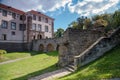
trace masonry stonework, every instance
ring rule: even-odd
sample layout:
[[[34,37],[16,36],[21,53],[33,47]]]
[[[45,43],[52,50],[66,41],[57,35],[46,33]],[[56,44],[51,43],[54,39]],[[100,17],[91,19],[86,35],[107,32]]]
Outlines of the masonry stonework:
[[[106,37],[101,37],[95,42],[93,43],[95,44],[93,44],[83,52],[80,54],[76,56],[74,56],[74,63],[77,69],[77,67],[79,67],[83,66],[92,61],[98,58],[103,55],[105,55],[103,54],[116,46],[120,44],[120,28],[119,28],[113,32],[110,36]]]
[[[49,44],[51,44],[53,49],[50,51],[55,50],[59,50],[59,63],[58,61],[59,66],[63,66],[62,67],[67,65],[73,62],[74,62],[74,56],[76,56],[83,52],[86,49],[92,44],[99,38],[102,36],[104,36],[104,33],[99,30],[84,30],[72,29],[70,28],[66,30],[63,36],[63,37],[60,38],[48,39],[35,40],[31,43],[33,43],[33,50],[37,51],[41,51],[39,50],[46,52],[47,52],[50,50],[47,48]]]
[[[63,39],[67,39],[61,44],[60,43],[59,56],[59,65],[61,66],[65,66],[69,64],[74,62],[74,56],[76,56],[83,52],[85,50],[99,38],[102,36],[104,36],[104,35],[101,31],[93,30],[84,30],[72,29],[68,29],[65,33],[65,35],[67,35],[67,37],[65,36],[63,36]]]

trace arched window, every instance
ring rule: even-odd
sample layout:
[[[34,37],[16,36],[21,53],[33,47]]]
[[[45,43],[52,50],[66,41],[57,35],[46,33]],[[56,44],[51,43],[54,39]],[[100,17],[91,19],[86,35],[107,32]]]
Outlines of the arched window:
[[[33,37],[33,40],[35,40],[35,34]]]
[[[42,35],[38,35],[37,38],[38,39],[42,39]]]

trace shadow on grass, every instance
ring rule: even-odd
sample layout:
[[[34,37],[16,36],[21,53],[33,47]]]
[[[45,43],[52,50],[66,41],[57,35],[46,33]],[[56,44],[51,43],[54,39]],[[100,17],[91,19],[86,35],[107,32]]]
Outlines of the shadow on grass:
[[[49,67],[42,70],[37,71],[32,73],[30,73],[24,76],[13,79],[10,80],[27,80],[31,78],[45,73],[53,71],[59,69],[56,65],[55,63],[54,65],[50,66]]]
[[[29,54],[32,56],[40,54],[44,53],[43,52],[37,51],[24,51],[22,52],[10,52],[7,54],[14,53],[22,53],[20,54],[24,53]]]
[[[22,52],[10,52],[7,54],[14,53],[26,53],[31,55],[32,56],[38,55],[41,54],[47,54],[49,56],[58,56],[58,51],[45,52],[35,51],[24,51]]]
[[[49,56],[58,56],[59,52],[58,54],[58,51],[54,51],[50,52],[45,53]]]

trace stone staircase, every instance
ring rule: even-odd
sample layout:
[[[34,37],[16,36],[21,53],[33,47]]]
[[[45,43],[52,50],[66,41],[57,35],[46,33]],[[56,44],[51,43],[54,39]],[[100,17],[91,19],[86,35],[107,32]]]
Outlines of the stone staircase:
[[[68,65],[64,68],[67,70],[71,72],[75,72],[76,69],[75,68],[74,64],[72,63]]]
[[[77,68],[85,65],[97,59],[102,56],[108,51],[115,47],[116,46],[120,44],[120,26],[119,28],[115,30],[115,31],[111,33],[112,34],[106,37],[101,37],[89,47],[77,56],[74,56],[74,66]]]

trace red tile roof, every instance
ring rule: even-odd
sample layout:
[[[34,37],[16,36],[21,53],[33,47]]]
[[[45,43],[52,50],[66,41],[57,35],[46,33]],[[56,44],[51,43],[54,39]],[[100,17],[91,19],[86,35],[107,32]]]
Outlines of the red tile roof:
[[[6,10],[13,11],[13,12],[23,15],[21,14],[25,14],[25,12],[14,8],[0,3],[0,8],[2,8]]]
[[[54,18],[52,18],[42,13],[37,11],[31,10],[32,11],[28,11],[28,13],[31,13],[35,15],[41,16],[41,15],[51,19],[54,20]]]

